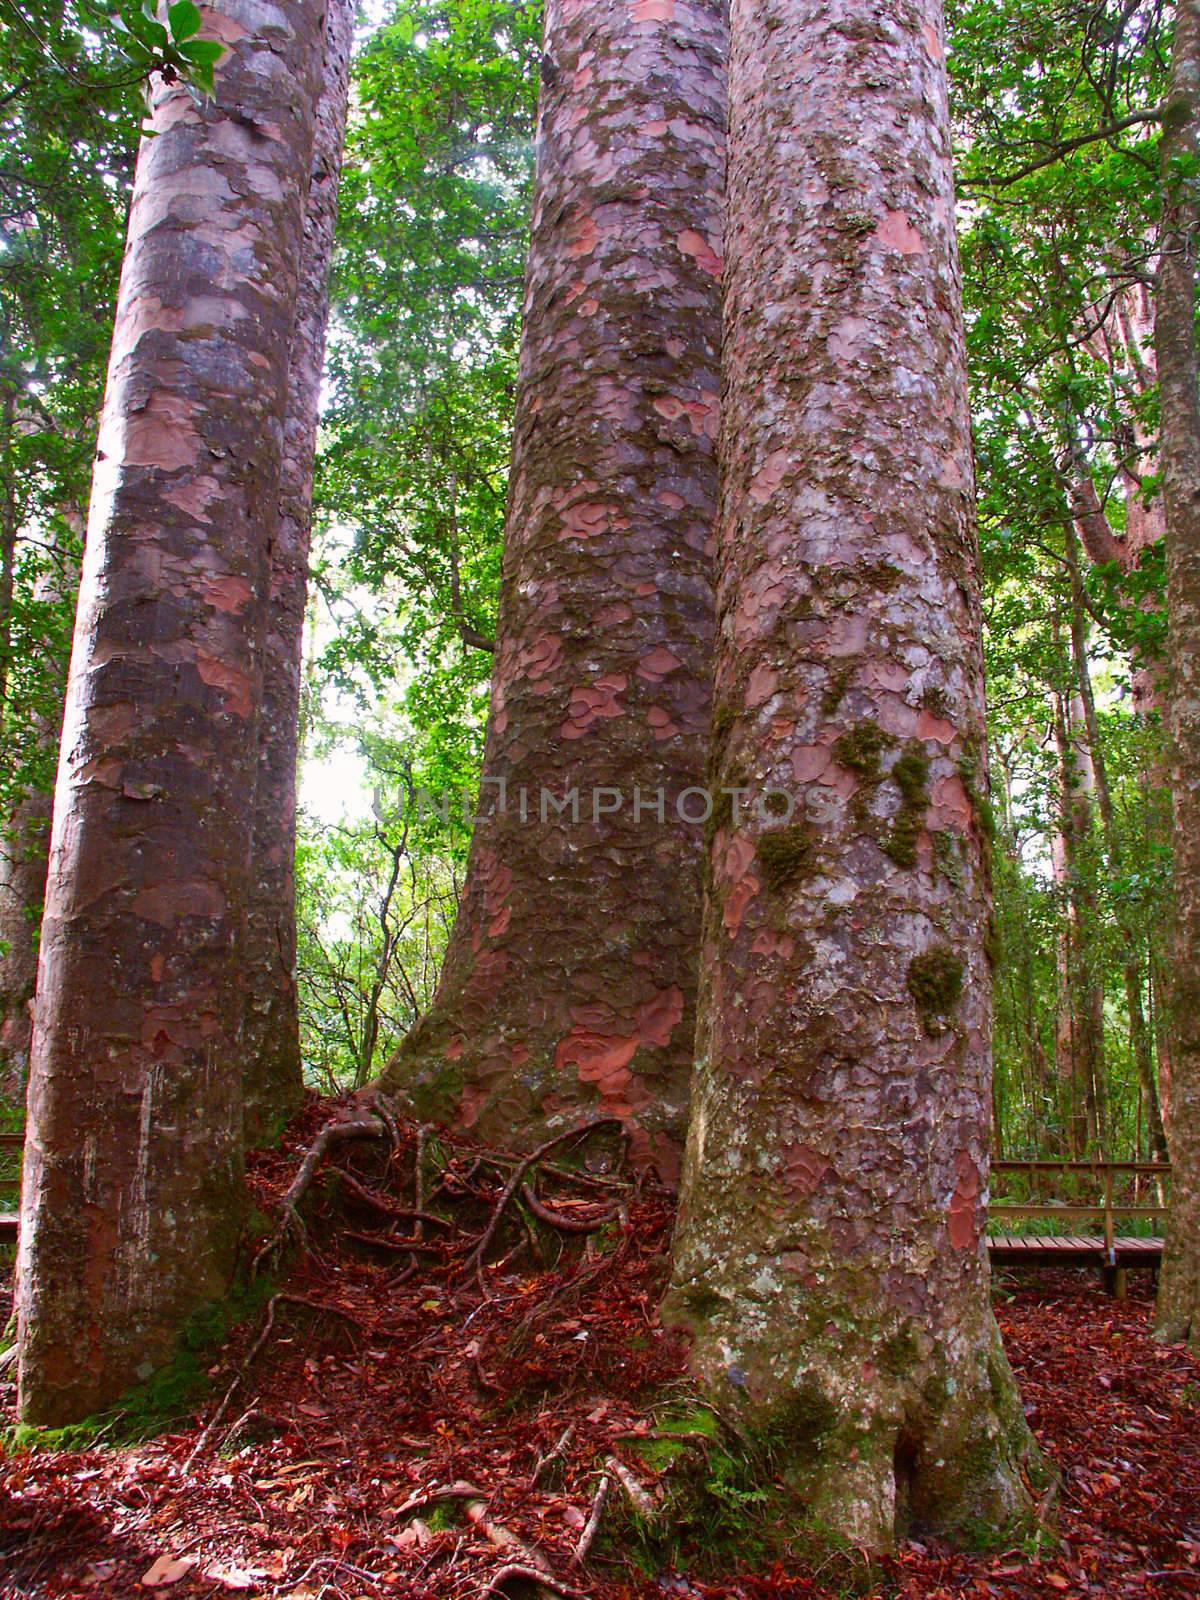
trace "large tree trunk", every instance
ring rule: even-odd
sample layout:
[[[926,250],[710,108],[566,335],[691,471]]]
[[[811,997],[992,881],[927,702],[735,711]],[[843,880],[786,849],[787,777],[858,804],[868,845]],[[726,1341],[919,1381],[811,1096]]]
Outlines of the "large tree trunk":
[[[228,1284],[241,1213],[241,935],[249,885],[256,723],[270,541],[277,523],[282,427],[324,14],[320,0],[224,0],[206,10],[206,28],[231,46],[218,69],[217,99],[199,105],[179,86],[158,89],[138,164],[98,451],[60,759],[36,1006],[18,1280],[22,1416],[31,1423],[62,1424],[102,1407],[170,1354],[181,1325]]]
[[[328,291],[345,129],[356,0],[329,0],[325,26],[324,74],[317,110],[295,325],[292,335],[280,489],[280,514],[271,553],[270,606],[264,650],[254,822],[253,875],[247,935],[244,1111],[248,1144],[267,1137],[298,1107],[303,1091],[295,969],[296,955],[295,894],[296,782],[303,645],[312,514],[313,467],[328,315]]]
[[[1194,165],[1200,149],[1200,0],[1178,0],[1170,84],[1164,115],[1162,145],[1164,208],[1156,289],[1156,347],[1160,388],[1160,447],[1167,541],[1170,760],[1174,816],[1175,927],[1171,1001],[1172,1066],[1171,1113],[1166,1130],[1173,1164],[1172,1197],[1166,1256],[1160,1280],[1157,1327],[1163,1338],[1200,1344],[1200,375],[1195,330],[1197,201]]]
[[[795,794],[794,820],[749,805],[716,831],[702,961],[697,1076],[666,1320],[691,1329],[694,1382],[753,1439],[767,1436],[783,1499],[777,1521],[879,1548],[910,1523],[966,1539],[1000,1537],[1031,1512],[1021,1471],[1037,1459],[990,1309],[985,1235],[990,1101],[989,839],[978,568],[940,5],[934,0],[882,12],[871,0],[734,0],[731,19],[729,211],[716,681],[717,781]]]
[[[725,32],[721,0],[550,0],[547,10],[538,154],[501,602],[481,806],[461,908],[433,1006],[391,1061],[382,1080],[419,1110],[506,1140],[529,1144],[595,1109],[625,1120],[634,1157],[670,1179],[677,1169],[691,1072],[704,829],[678,817],[680,792],[704,783],[713,620],[709,546],[715,509]],[[683,811],[702,818],[704,800],[693,793]]]

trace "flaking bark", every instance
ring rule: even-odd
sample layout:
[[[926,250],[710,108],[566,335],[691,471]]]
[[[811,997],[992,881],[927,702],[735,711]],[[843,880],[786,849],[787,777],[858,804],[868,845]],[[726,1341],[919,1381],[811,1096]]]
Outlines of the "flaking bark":
[[[150,137],[139,155],[98,450],[61,749],[38,981],[18,1271],[21,1409],[27,1422],[62,1424],[100,1408],[167,1358],[188,1315],[227,1286],[241,1214],[241,940],[249,883],[256,730],[269,550],[278,516],[282,425],[325,10],[318,0],[225,0],[206,9],[206,30],[230,47],[218,70],[216,99],[198,106],[179,85],[155,89]]]
[[[985,1238],[990,1102],[989,848],[978,570],[940,4],[927,0],[881,8],[862,0],[734,0],[731,14],[730,151],[715,716],[718,782],[795,795],[791,821],[748,807],[714,836],[702,965],[697,1076],[665,1320],[692,1332],[691,1371],[702,1392],[766,1450],[783,1538],[802,1529],[879,1548],[910,1524],[972,1542],[1005,1538],[1032,1510],[1022,1471],[1040,1468],[990,1310]]]
[[[712,632],[711,535],[715,509],[725,25],[721,0],[552,0],[547,9],[534,205],[498,633],[480,811],[461,907],[434,1004],[389,1064],[383,1082],[424,1114],[527,1146],[595,1111],[621,1117],[630,1132],[633,1159],[676,1177],[691,1071],[703,827],[677,817],[680,792],[704,784]],[[579,795],[579,821],[571,821],[569,793]],[[664,790],[663,822],[649,809]],[[499,781],[507,783],[505,813],[497,805]],[[561,818],[543,800],[567,803]],[[703,798],[684,803],[699,818]],[[635,788],[647,809],[634,815]]]

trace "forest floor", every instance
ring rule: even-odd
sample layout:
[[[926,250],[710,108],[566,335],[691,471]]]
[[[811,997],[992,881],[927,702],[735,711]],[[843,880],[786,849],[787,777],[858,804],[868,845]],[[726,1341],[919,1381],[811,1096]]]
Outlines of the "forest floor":
[[[174,1600],[241,1594],[281,1600],[472,1600],[485,1596],[560,1595],[598,1600],[762,1600],[842,1596],[965,1597],[1200,1596],[1200,1360],[1152,1341],[1150,1284],[1137,1281],[1127,1302],[1108,1300],[1087,1274],[1062,1272],[998,1283],[997,1313],[1035,1432],[1063,1471],[1056,1549],[969,1557],[915,1541],[872,1570],[853,1551],[816,1570],[757,1567],[754,1558],[756,1500],[730,1473],[724,1448],[701,1432],[666,1441],[682,1388],[680,1346],[656,1325],[672,1212],[666,1195],[618,1186],[603,1170],[542,1169],[526,1204],[514,1168],[456,1141],[422,1140],[424,1181],[415,1185],[417,1129],[398,1123],[392,1140],[336,1146],[305,1210],[307,1233],[226,1340],[189,1356],[97,1438],[42,1439],[34,1449],[12,1427],[0,1469],[0,1596],[104,1599],[164,1591]],[[253,1157],[251,1184],[267,1225],[330,1105],[313,1100],[274,1150]],[[712,1525],[653,1540],[646,1531],[679,1472],[704,1480]],[[488,1224],[497,1222],[484,1266],[470,1255]],[[417,1199],[453,1226],[403,1214]],[[0,1388],[5,1423],[14,1423],[12,1384]],[[733,1526],[723,1559],[709,1539]]]

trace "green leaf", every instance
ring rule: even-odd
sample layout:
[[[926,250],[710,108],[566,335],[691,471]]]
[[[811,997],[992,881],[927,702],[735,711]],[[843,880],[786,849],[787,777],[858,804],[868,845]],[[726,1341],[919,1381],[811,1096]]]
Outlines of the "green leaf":
[[[172,36],[177,43],[191,38],[199,32],[202,22],[200,10],[193,0],[175,0],[168,8],[167,16]]]
[[[160,51],[169,45],[170,37],[166,28],[135,5],[126,5],[122,11],[124,21],[130,32],[147,47]]]
[[[212,69],[225,53],[225,48],[219,41],[208,39],[188,41],[179,46],[179,54],[199,70],[193,74],[200,82],[200,70],[206,71],[211,85]]]

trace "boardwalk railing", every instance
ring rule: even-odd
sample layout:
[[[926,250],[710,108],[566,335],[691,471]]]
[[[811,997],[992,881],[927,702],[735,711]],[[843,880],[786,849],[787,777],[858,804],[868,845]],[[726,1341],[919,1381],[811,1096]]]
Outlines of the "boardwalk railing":
[[[1160,1235],[1121,1235],[1117,1230],[1117,1219],[1147,1218],[1157,1227],[1167,1208],[1161,1190],[1171,1171],[1169,1163],[1093,1160],[1006,1160],[992,1163],[992,1174],[1027,1174],[1032,1194],[1048,1182],[1050,1173],[1076,1181],[1090,1176],[1102,1196],[1094,1203],[1061,1200],[993,1201],[988,1210],[993,1221],[1048,1218],[1065,1225],[1073,1222],[1101,1222],[1104,1233],[1073,1233],[1064,1225],[1051,1234],[998,1233],[989,1238],[989,1254],[995,1264],[1014,1265],[1076,1264],[1101,1266],[1107,1287],[1120,1298],[1124,1295],[1127,1269],[1132,1266],[1158,1267],[1164,1246]],[[1118,1179],[1131,1176],[1134,1195],[1132,1200],[1116,1193]],[[1148,1197],[1139,1194],[1142,1178],[1152,1180]]]
[[[0,1190],[7,1191],[0,1195],[0,1244],[13,1241],[17,1237],[21,1158],[25,1136],[20,1133],[0,1133]],[[9,1191],[13,1197],[10,1202]]]

